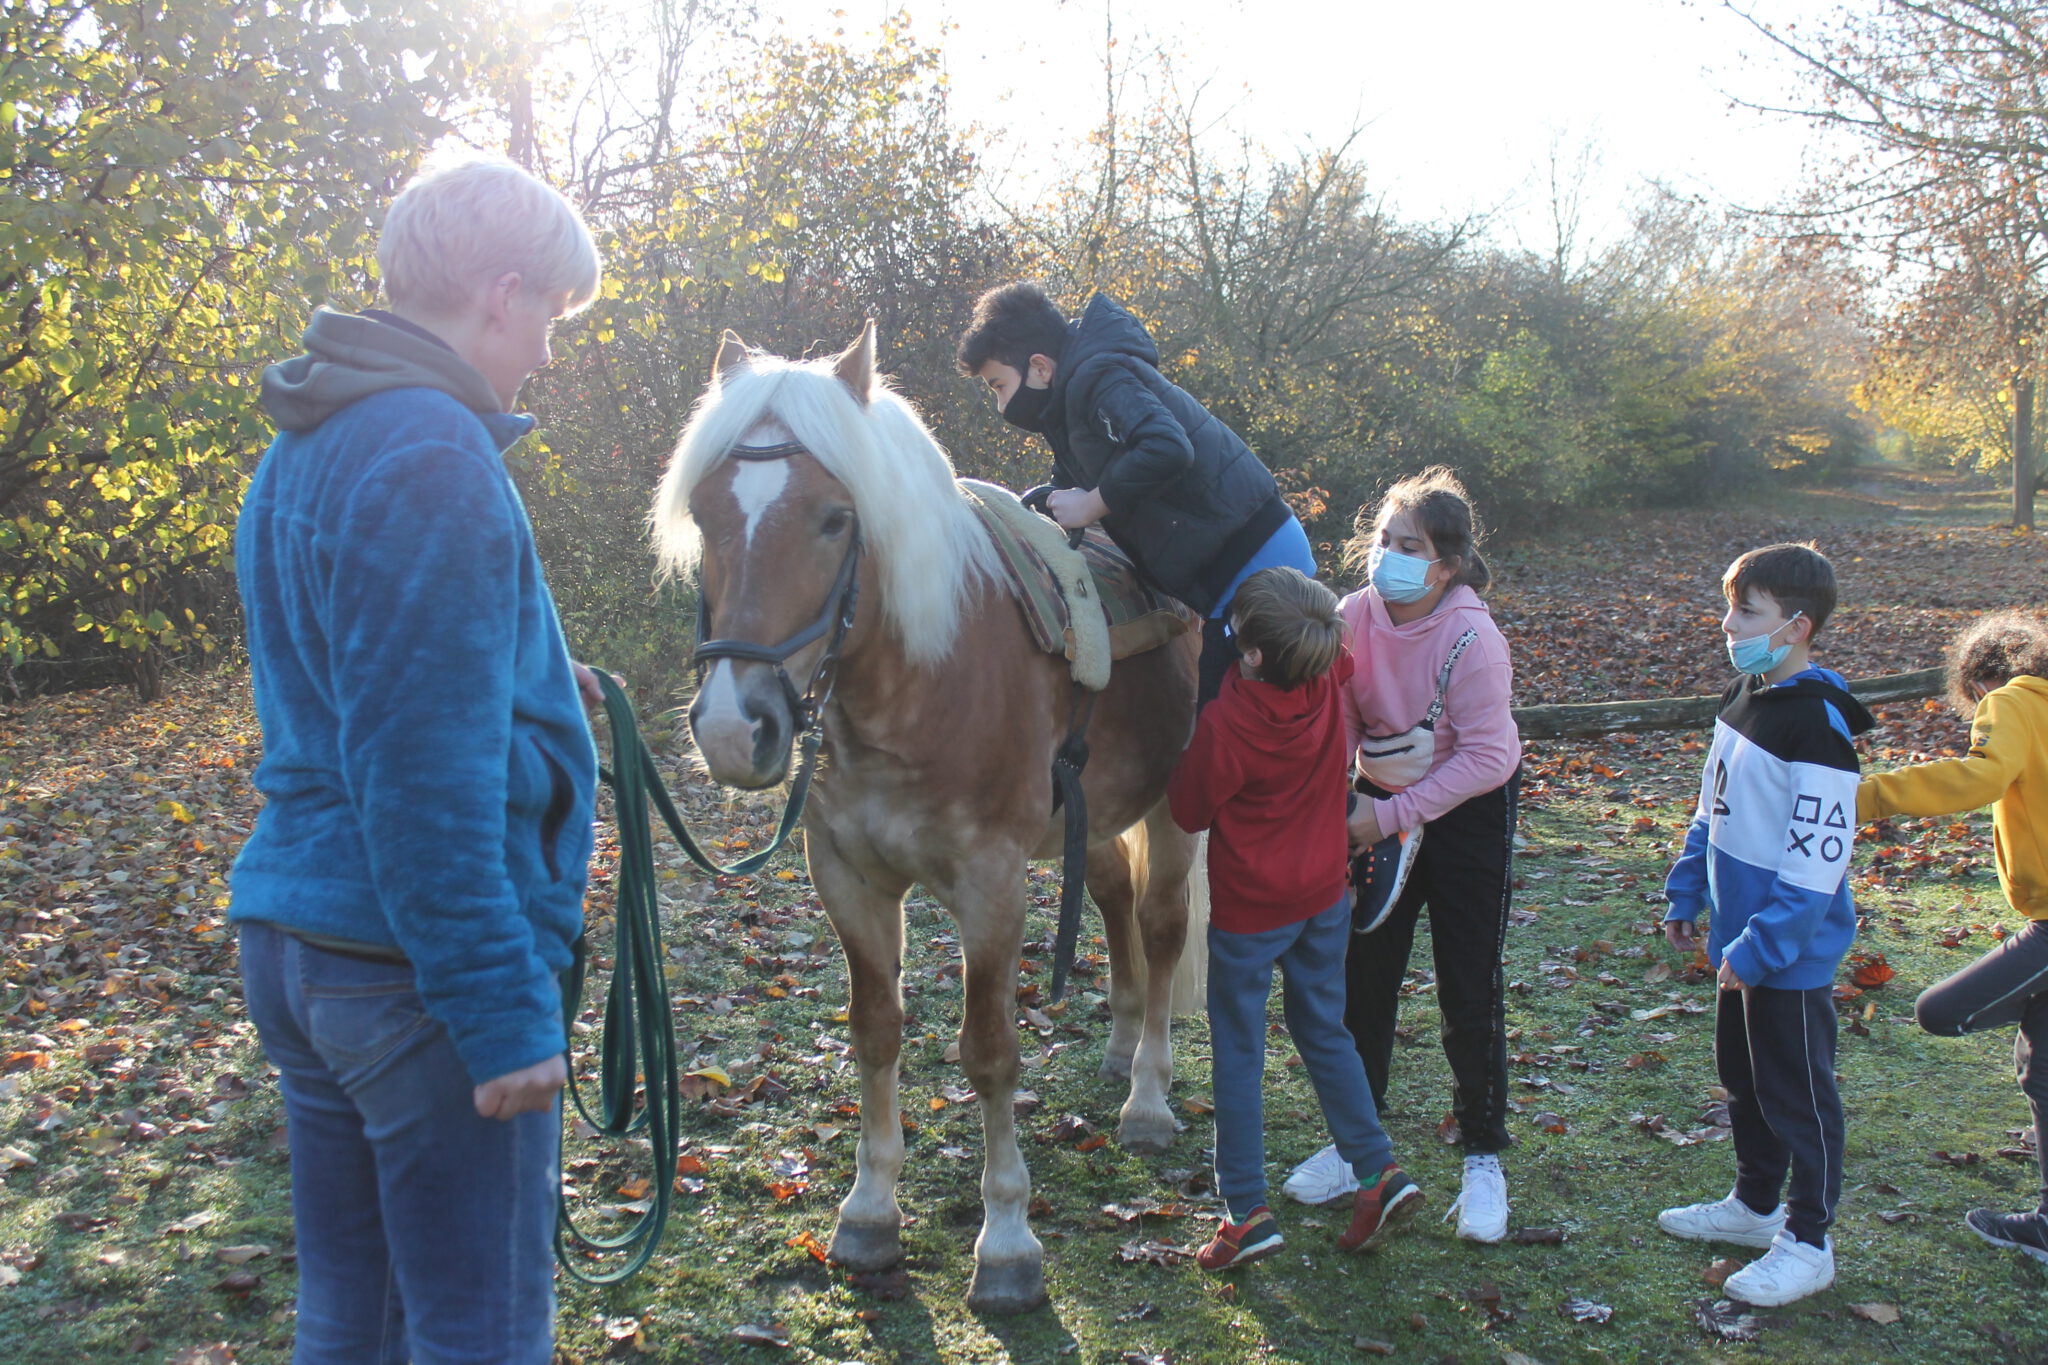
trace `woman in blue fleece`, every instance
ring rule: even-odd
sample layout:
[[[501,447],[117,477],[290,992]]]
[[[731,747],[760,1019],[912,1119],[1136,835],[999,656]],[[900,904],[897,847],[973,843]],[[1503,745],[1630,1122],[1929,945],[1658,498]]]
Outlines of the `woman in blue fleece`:
[[[552,1231],[565,1037],[557,979],[578,940],[597,772],[578,689],[595,690],[566,649],[523,505],[500,457],[533,423],[509,411],[526,377],[549,361],[549,324],[595,297],[601,268],[589,231],[557,192],[507,163],[479,160],[415,180],[391,206],[378,247],[389,311],[314,314],[302,355],[265,372],[262,402],[280,429],[254,476],[237,529],[237,567],[265,756],[254,778],[266,801],[231,883],[250,1015],[281,1078],[290,1139],[300,1284],[295,1362],[547,1362],[552,1352]]]

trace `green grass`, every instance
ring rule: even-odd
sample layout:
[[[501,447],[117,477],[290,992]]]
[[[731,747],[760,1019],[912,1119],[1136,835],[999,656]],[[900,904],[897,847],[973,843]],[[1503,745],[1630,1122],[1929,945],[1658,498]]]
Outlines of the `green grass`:
[[[1659,1207],[1724,1193],[1734,1170],[1725,1140],[1678,1148],[1632,1122],[1640,1114],[1693,1130],[1710,1098],[1711,987],[1650,978],[1673,959],[1652,933],[1660,879],[1688,806],[1696,753],[1644,744],[1595,788],[1539,794],[1526,814],[1518,908],[1533,915],[1508,937],[1516,1145],[1506,1156],[1516,1229],[1561,1228],[1562,1245],[1469,1246],[1438,1220],[1456,1193],[1458,1153],[1437,1138],[1449,1086],[1420,939],[1387,1122],[1400,1156],[1428,1193],[1424,1216],[1375,1256],[1337,1254],[1338,1214],[1283,1206],[1287,1252],[1229,1276],[1117,1259],[1120,1245],[1150,1237],[1186,1245],[1206,1236],[1209,1210],[1124,1224],[1102,1206],[1191,1202],[1177,1186],[1203,1164],[1213,1125],[1196,1111],[1173,1151],[1157,1159],[1032,1140],[1068,1113],[1112,1132],[1122,1089],[1093,1076],[1107,1027],[1086,989],[1027,1050],[1051,1058],[1026,1072],[1044,1106],[1024,1122],[1052,1303],[1017,1319],[980,1318],[963,1307],[979,1204],[979,1121],[975,1105],[930,1102],[965,1079],[943,1056],[960,1007],[944,915],[920,902],[909,911],[904,1107],[915,1121],[905,1178],[907,1296],[867,1293],[793,1242],[826,1238],[853,1164],[842,972],[802,878],[713,889],[679,872],[670,936],[684,1054],[748,1078],[771,1072],[790,1092],[725,1114],[694,1106],[684,1139],[706,1168],[649,1273],[624,1288],[562,1291],[563,1354],[588,1361],[636,1352],[671,1360],[913,1361],[1350,1360],[1362,1341],[1389,1344],[1399,1358],[1570,1361],[1940,1359],[1961,1348],[1996,1359],[2032,1359],[2048,1348],[2048,1303],[2035,1265],[1979,1244],[1957,1221],[1971,1206],[2022,1207],[2032,1194],[2031,1166],[1996,1154],[2027,1116],[2010,1076],[2010,1034],[1935,1040],[1909,1022],[1912,994],[1990,945],[1985,933],[1943,948],[1941,929],[1996,921],[2002,904],[1982,866],[1982,820],[1898,835],[1941,856],[1858,891],[1869,923],[1859,948],[1885,953],[1899,978],[1845,1006],[1869,1036],[1844,1032],[1839,1061],[1849,1119],[1848,1188],[1837,1227],[1839,1286],[1774,1315],[1752,1345],[1710,1341],[1692,1319],[1715,1249],[1666,1239],[1653,1226]],[[0,1249],[42,1256],[0,1299],[0,1335],[15,1360],[166,1358],[198,1343],[229,1342],[241,1362],[286,1360],[292,1291],[283,1156],[271,1146],[278,1107],[230,991],[209,977],[188,982],[223,1047],[196,1059],[180,1047],[196,1001],[147,1017],[91,1019],[92,1036],[127,1027],[134,1055],[193,1089],[193,1128],[145,1143],[125,1139],[114,1114],[161,1091],[147,1081],[110,1082],[74,1053],[9,1079],[0,1142],[33,1152],[37,1165],[6,1175]],[[1322,1141],[1312,1097],[1279,1032],[1270,1037],[1268,1155],[1272,1182]],[[638,1154],[577,1148],[585,1205],[616,1204]],[[1205,1029],[1191,1019],[1179,1025],[1176,1103],[1208,1093]],[[234,1289],[218,1248],[267,1244],[253,1289]],[[1579,1295],[1615,1309],[1607,1326],[1571,1322],[1559,1307]],[[70,1093],[65,1127],[35,1132],[36,1098]],[[780,1326],[788,1348],[748,1347],[730,1334],[744,1324]],[[808,1190],[780,1201],[769,1187],[808,1152]],[[252,1092],[207,1111],[216,1074],[245,1076]],[[1881,1326],[1850,1312],[1857,1303],[1896,1304],[1902,1320]],[[1674,1004],[1701,1009],[1638,1022],[1629,1013]],[[163,1228],[200,1210],[214,1221],[180,1235]],[[1961,880],[1940,876],[1954,854],[1979,864]],[[1934,1149],[1983,1157],[1962,1169],[1935,1160]],[[1535,1115],[1548,1111],[1566,1131],[1540,1132]]]

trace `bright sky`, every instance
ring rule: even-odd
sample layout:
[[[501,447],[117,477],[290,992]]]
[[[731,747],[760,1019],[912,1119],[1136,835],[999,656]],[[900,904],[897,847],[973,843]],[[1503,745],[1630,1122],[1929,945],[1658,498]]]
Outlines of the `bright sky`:
[[[992,163],[1026,177],[1047,158],[1032,148],[1077,137],[1102,116],[1104,15],[1112,17],[1124,52],[1156,43],[1177,54],[1183,89],[1207,82],[1201,108],[1223,113],[1277,155],[1336,141],[1357,121],[1367,125],[1358,147],[1398,212],[1409,218],[1438,219],[1471,211],[1496,215],[1496,239],[1546,251],[1550,245],[1548,177],[1553,152],[1574,170],[1589,145],[1595,157],[1583,197],[1586,226],[1597,240],[1625,230],[1627,204],[1649,178],[1714,202],[1761,206],[1795,186],[1814,133],[1802,122],[1731,107],[1731,94],[1767,104],[1794,93],[1790,66],[1747,23],[1712,0],[1370,0],[763,0],[798,33],[869,32],[892,10],[907,9],[920,40],[945,48],[959,115],[1003,136]],[[1838,8],[1821,0],[1755,0],[1747,6],[1769,23],[1800,23]]]

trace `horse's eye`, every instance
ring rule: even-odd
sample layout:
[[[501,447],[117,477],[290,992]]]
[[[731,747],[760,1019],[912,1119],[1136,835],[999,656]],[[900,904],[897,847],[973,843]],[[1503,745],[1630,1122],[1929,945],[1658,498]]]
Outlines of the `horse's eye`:
[[[828,537],[836,537],[847,531],[853,523],[853,514],[849,508],[835,508],[827,514],[821,526],[821,534]]]

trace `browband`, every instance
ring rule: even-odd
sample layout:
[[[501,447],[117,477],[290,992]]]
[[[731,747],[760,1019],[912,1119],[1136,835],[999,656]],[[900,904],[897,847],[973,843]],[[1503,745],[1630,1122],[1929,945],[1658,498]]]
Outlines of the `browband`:
[[[807,448],[800,443],[792,441],[766,446],[756,446],[736,445],[727,452],[729,458],[750,461],[764,461],[781,459],[807,452]]]

